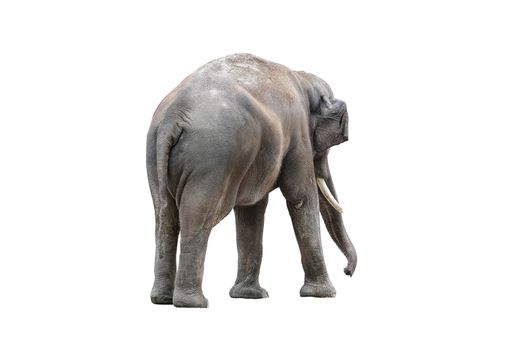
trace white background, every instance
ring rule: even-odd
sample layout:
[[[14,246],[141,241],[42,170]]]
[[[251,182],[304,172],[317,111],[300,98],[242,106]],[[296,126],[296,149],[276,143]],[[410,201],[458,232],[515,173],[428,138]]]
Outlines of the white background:
[[[300,348],[395,349],[524,349],[524,342],[525,146],[525,90],[524,5],[518,1],[321,1],[207,2],[195,1],[138,2],[6,1],[0,5],[0,154],[1,158],[0,205],[0,349],[34,349],[197,348],[263,349]],[[350,141],[332,150],[331,165],[348,229],[360,260],[353,278],[343,275],[345,260],[322,227],[323,245],[331,279],[339,294],[334,300],[303,299],[298,296],[303,277],[298,250],[282,195],[276,190],[270,197],[265,230],[261,284],[270,292],[269,300],[233,300],[227,295],[236,275],[236,250],[232,215],[215,227],[209,243],[203,289],[211,304],[208,310],[188,310],[150,304],[149,293],[153,280],[154,214],[146,178],[145,139],[151,116],[160,100],[186,76],[207,61],[236,52],[248,52],[324,78],[331,85],[337,97],[347,102],[350,114]]]

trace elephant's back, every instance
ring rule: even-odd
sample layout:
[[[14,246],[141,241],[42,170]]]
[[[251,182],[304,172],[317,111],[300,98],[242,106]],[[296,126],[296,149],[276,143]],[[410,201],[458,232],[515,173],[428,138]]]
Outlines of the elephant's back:
[[[307,108],[304,93],[301,89],[296,73],[283,65],[266,60],[250,54],[235,54],[214,60],[204,65],[183,80],[161,103],[158,109],[159,115],[153,119],[160,119],[172,109],[184,109],[193,112],[193,123],[213,123],[212,117],[215,113],[205,113],[207,109],[218,109],[229,108],[234,113],[244,110],[253,110],[255,104],[266,111],[265,115],[272,115],[285,123],[290,116],[295,117],[305,113]]]
[[[248,94],[266,108],[284,116],[290,109],[303,107],[303,95],[295,72],[283,65],[266,60],[250,54],[235,54],[211,61],[198,69],[181,84],[180,95],[185,95],[186,100],[191,99],[193,104],[202,103],[203,99],[209,100],[209,96],[216,103],[224,103],[229,101],[242,106],[243,101],[239,101],[238,97]]]
[[[167,117],[182,109],[186,117],[180,124],[187,134],[195,135],[193,142],[198,142],[200,136],[219,145],[236,145],[238,153],[245,150],[248,143],[257,149],[267,149],[263,144],[269,142],[279,149],[288,144],[286,130],[289,126],[289,115],[296,117],[302,113],[304,105],[298,102],[301,98],[293,80],[293,72],[286,67],[249,54],[236,54],[211,61],[186,78],[161,104],[160,113]]]
[[[202,79],[209,84],[215,83],[220,84],[241,86],[247,89],[256,88],[262,88],[269,85],[275,85],[283,82],[282,79],[287,77],[294,72],[285,66],[259,57],[251,54],[234,54],[216,59],[204,65],[195,71],[191,76],[195,81]]]
[[[293,79],[293,72],[286,67],[269,62],[252,55],[232,55],[210,62],[185,79],[161,104],[159,113],[165,116],[176,115],[175,111],[183,110],[185,118],[178,123],[183,130],[181,138],[171,152],[170,167],[172,185],[177,188],[179,183],[186,183],[185,177],[188,173],[194,178],[205,178],[208,183],[225,182],[223,186],[236,188],[236,205],[249,205],[255,203],[275,187],[283,159],[290,144],[290,116],[297,118],[303,111],[302,99]]]

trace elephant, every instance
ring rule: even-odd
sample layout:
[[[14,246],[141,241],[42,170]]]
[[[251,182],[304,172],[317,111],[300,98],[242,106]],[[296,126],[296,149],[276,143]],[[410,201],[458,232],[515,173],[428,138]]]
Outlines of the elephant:
[[[212,228],[233,210],[235,214],[238,261],[237,279],[229,294],[234,298],[264,298],[269,294],[259,284],[264,218],[270,192],[279,187],[285,199],[300,252],[305,278],[299,295],[303,297],[334,297],[336,293],[328,275],[321,244],[319,211],[332,239],[348,260],[344,272],[351,277],[356,267],[357,259],[354,247],[346,231],[328,163],[329,148],[348,140],[348,114],[345,102],[334,98],[331,88],[325,81],[310,73],[292,70],[284,66],[250,54],[234,54],[209,62],[187,77],[161,101],[153,116],[147,137],[147,174],[155,211],[155,247],[154,283],[150,298],[154,304],[172,304],[178,307],[208,307],[208,301],[203,294],[202,283],[207,242]],[[176,252],[180,238],[180,251],[177,269]]]

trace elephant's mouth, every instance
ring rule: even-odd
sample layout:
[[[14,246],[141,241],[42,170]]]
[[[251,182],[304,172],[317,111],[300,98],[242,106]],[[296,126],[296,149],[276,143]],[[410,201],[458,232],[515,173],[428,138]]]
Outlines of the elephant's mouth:
[[[320,177],[316,177],[317,184],[321,192],[324,197],[329,203],[337,212],[342,213],[343,209],[333,195],[327,185],[324,179]]]

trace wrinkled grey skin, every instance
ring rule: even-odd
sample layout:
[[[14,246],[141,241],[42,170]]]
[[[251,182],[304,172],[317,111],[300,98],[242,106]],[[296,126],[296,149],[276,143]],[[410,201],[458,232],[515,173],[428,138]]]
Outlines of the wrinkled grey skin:
[[[261,298],[269,296],[258,282],[262,253],[262,236],[265,212],[269,192],[279,187],[286,200],[300,250],[305,279],[299,295],[315,297],[333,297],[336,293],[326,270],[320,239],[319,210],[332,238],[348,260],[345,273],[352,276],[357,262],[354,248],[345,230],[341,215],[318,191],[316,177],[324,178],[332,194],[336,196],[327,160],[328,148],[347,140],[347,113],[345,103],[334,98],[331,89],[323,80],[309,73],[293,71],[281,65],[247,54],[237,54],[215,60],[205,65],[188,77],[163,100],[154,114],[147,140],[147,171],[155,209],[156,233],[155,280],[150,299],[157,304],[173,304],[179,307],[207,307],[208,303],[201,289],[206,248],[211,229],[234,208],[237,228],[238,276],[229,294],[235,298]],[[179,265],[176,269],[176,249],[180,237]]]

